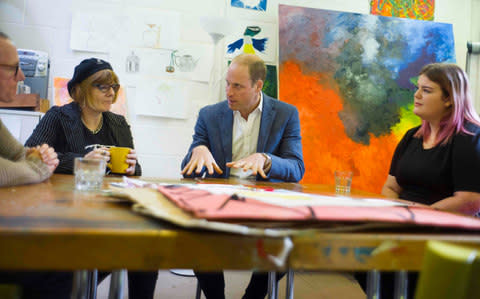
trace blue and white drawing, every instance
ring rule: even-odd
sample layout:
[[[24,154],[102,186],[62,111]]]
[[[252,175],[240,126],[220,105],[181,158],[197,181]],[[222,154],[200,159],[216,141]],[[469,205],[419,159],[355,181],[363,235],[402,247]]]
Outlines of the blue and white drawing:
[[[245,8],[263,11],[266,11],[267,4],[267,0],[231,0],[231,6],[234,7]]]

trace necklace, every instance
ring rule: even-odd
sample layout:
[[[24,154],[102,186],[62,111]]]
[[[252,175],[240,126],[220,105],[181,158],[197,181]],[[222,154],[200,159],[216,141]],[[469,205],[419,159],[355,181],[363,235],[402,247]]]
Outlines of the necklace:
[[[85,126],[91,133],[95,135],[96,134],[102,129],[103,125],[103,115],[101,115],[101,118],[99,123],[97,127],[93,130],[89,129],[84,120],[83,117],[81,118],[83,123],[84,123]]]

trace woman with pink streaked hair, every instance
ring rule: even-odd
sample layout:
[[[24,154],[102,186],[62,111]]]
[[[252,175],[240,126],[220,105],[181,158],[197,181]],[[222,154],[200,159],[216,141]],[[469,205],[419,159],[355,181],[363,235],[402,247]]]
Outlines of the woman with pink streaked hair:
[[[418,79],[418,88],[414,96],[414,107],[413,112],[422,119],[422,125],[408,131],[398,145],[393,157],[389,174],[381,193],[392,198],[400,198],[429,205],[439,209],[471,215],[476,215],[480,210],[480,184],[478,178],[480,171],[480,119],[473,106],[467,76],[461,68],[453,64],[436,63],[423,66]]]
[[[393,156],[389,173],[381,193],[389,198],[399,198],[424,204],[443,210],[462,213],[469,215],[476,215],[480,210],[480,119],[473,106],[467,76],[461,68],[453,64],[436,63],[423,66],[418,79],[418,88],[414,96],[414,107],[413,112],[422,119],[422,125],[411,129],[406,133],[398,145]],[[382,272],[381,283],[381,298],[392,298],[394,286],[394,272]],[[408,298],[413,298],[418,277],[418,272],[408,272]],[[366,273],[356,273],[355,276],[364,290],[366,289]]]

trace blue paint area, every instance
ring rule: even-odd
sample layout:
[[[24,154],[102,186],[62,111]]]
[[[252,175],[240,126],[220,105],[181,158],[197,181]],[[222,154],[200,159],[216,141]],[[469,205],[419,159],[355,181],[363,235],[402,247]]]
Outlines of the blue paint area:
[[[238,39],[238,40],[228,45],[228,48],[227,53],[232,53],[236,50],[241,49],[241,48],[243,45],[243,37],[242,39]]]
[[[264,52],[266,47],[266,43],[268,40],[268,38],[264,38],[262,39],[252,39],[252,43],[254,48],[255,49],[261,52]]]
[[[322,251],[324,255],[324,256],[329,257],[331,253],[331,247],[329,246],[325,247],[322,249]]]
[[[257,1],[256,5],[251,6],[248,4],[247,4],[242,0],[231,0],[231,6],[234,7],[245,8],[262,11],[266,11],[267,1],[268,0],[258,0],[258,3]]]
[[[370,256],[373,251],[376,248],[372,247],[360,247],[358,248],[354,248],[354,258],[359,262],[364,263],[366,262],[365,258]]]
[[[339,250],[340,254],[344,256],[346,256],[348,253],[350,248],[348,247],[340,247]]]

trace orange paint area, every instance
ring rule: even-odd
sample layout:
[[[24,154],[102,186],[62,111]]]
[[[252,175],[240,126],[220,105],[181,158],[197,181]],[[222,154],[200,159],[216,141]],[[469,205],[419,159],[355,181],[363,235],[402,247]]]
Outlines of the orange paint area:
[[[387,177],[392,155],[399,140],[394,134],[378,137],[371,136],[369,145],[360,144],[353,141],[346,135],[343,124],[337,114],[343,109],[343,101],[333,79],[328,75],[319,73],[303,74],[298,65],[292,62],[287,62],[280,66],[279,76],[280,94],[280,99],[297,107],[300,117],[304,159],[306,170],[302,183],[334,184],[334,170],[351,170],[355,173],[352,182],[352,188],[379,193]]]

